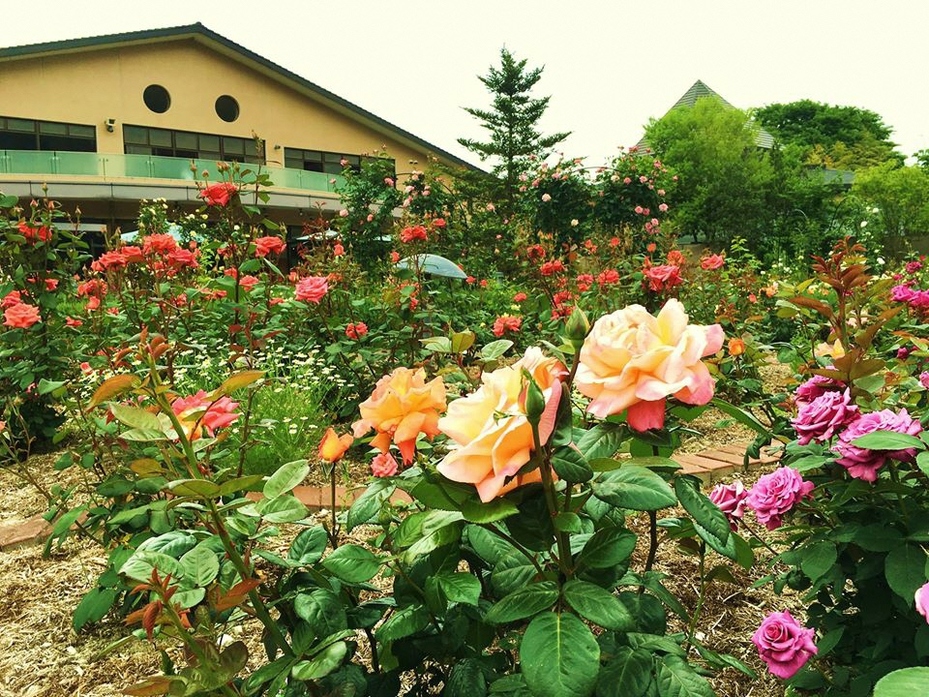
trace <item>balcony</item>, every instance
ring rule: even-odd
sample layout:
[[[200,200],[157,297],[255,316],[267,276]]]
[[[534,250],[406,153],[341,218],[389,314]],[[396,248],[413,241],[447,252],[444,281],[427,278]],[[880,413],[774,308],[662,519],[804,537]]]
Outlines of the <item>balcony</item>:
[[[186,199],[196,198],[195,173],[191,166],[196,165],[196,177],[203,181],[203,173],[208,171],[210,183],[223,180],[214,161],[143,155],[73,152],[31,151],[0,150],[0,189],[5,181],[16,182],[25,179],[47,181],[66,182],[69,187],[80,186],[84,196],[104,198],[127,198],[116,194],[115,187],[127,184],[134,188],[184,190]],[[344,179],[338,175],[276,167],[262,166],[262,172],[267,173],[273,183],[272,198],[287,196],[275,189],[284,189],[303,192],[301,198],[312,192],[327,199],[335,199],[335,189]],[[87,193],[87,186],[108,184],[112,195]],[[161,180],[157,182],[132,182],[132,180]],[[254,168],[258,166],[246,164],[245,168]],[[153,195],[136,195],[136,199]],[[291,206],[281,201],[286,208]]]

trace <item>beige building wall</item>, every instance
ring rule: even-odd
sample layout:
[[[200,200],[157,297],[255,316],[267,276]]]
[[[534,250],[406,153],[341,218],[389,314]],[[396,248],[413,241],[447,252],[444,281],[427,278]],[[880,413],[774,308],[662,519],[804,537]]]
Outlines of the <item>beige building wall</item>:
[[[138,45],[85,49],[66,53],[4,60],[0,65],[0,115],[92,125],[96,126],[98,152],[123,153],[122,125],[126,124],[249,138],[253,132],[266,141],[268,165],[283,166],[283,148],[290,147],[358,155],[374,152],[384,146],[397,164],[398,172],[410,171],[410,159],[425,167],[427,154],[379,130],[376,123],[364,123],[359,115],[339,113],[339,108],[324,104],[320,97],[304,93],[280,76],[258,72],[263,68],[223,54],[187,37]],[[156,83],[168,89],[172,106],[161,115],[146,108],[142,96],[145,87]],[[226,123],[215,113],[215,99],[223,94],[236,98],[241,112],[236,122]],[[106,132],[105,120],[116,119],[114,133]]]

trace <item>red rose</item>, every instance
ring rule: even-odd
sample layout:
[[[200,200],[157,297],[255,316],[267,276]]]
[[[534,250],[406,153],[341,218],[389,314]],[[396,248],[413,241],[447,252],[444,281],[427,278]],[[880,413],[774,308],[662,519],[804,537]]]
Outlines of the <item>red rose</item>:
[[[228,182],[222,182],[206,187],[197,195],[204,200],[207,205],[225,207],[231,199],[238,191],[238,189],[235,184]]]

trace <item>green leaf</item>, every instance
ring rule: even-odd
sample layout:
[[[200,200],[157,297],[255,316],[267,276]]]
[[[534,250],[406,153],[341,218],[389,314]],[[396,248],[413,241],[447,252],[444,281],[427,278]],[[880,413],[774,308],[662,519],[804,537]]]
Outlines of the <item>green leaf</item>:
[[[500,600],[485,614],[485,621],[495,624],[501,624],[531,617],[552,607],[558,599],[559,593],[555,582],[547,582],[533,583],[506,596]]]
[[[254,491],[256,486],[264,480],[263,475],[248,475],[246,476],[238,477],[224,482],[220,487],[220,496],[225,497],[241,491]]]
[[[644,697],[652,679],[653,660],[650,652],[643,649],[633,649],[627,646],[622,646],[616,651],[615,655],[601,670],[596,687],[596,697]]]
[[[853,542],[864,550],[876,552],[887,552],[897,547],[901,544],[903,536],[898,530],[879,523],[866,525],[856,532]]]
[[[909,667],[894,671],[886,675],[877,682],[874,688],[873,697],[913,697],[920,694],[929,694],[929,667]]]
[[[141,380],[135,375],[121,374],[112,377],[106,380],[97,388],[86,408],[91,409],[107,401],[112,399],[129,390],[137,387],[141,384]]]
[[[306,566],[314,564],[321,559],[328,542],[328,536],[324,527],[320,525],[301,531],[295,538],[288,551],[288,558],[297,565]]]
[[[804,547],[800,563],[801,570],[814,582],[830,570],[837,560],[837,551],[835,545],[826,541],[812,544]]]
[[[667,482],[654,472],[642,467],[628,466],[603,474],[592,482],[592,489],[596,497],[610,504],[621,508],[644,511],[657,510],[675,505],[677,499]]]
[[[375,632],[376,638],[382,642],[390,642],[416,633],[424,629],[429,625],[430,619],[428,612],[425,607],[418,605],[406,607],[397,611],[386,620]]]
[[[446,599],[450,602],[456,602],[477,607],[482,588],[478,578],[468,572],[455,572],[453,573],[442,573],[432,577],[438,585]]]
[[[548,697],[586,697],[592,694],[599,672],[600,648],[590,630],[580,619],[569,613],[548,613],[535,617],[527,627],[519,648],[520,665],[527,684],[534,695]]]
[[[329,645],[309,660],[301,661],[295,664],[291,672],[293,678],[297,680],[316,680],[330,674],[340,666],[348,652],[348,645],[344,642],[340,641]]]
[[[851,444],[857,447],[872,450],[887,450],[894,451],[915,448],[920,450],[924,450],[926,446],[919,438],[906,434],[890,431],[875,431],[852,440]]]
[[[47,395],[63,387],[67,384],[66,381],[50,381],[44,378],[41,378],[38,385],[38,395]]]
[[[486,503],[480,501],[479,497],[471,497],[461,502],[460,511],[465,520],[472,523],[486,524],[504,519],[519,512],[518,506],[507,498],[497,497]]]
[[[110,410],[114,417],[121,423],[134,429],[159,432],[163,432],[163,428],[161,423],[156,415],[138,407],[132,407],[114,403],[109,406]]]
[[[305,620],[317,637],[325,637],[343,630],[347,628],[347,620],[345,610],[338,595],[329,590],[319,588],[307,593],[298,593],[294,601],[294,611],[300,619]]]
[[[500,339],[487,344],[481,349],[480,353],[482,360],[487,361],[496,360],[505,354],[513,345],[512,341],[505,339]]]
[[[617,452],[625,439],[627,433],[624,426],[607,422],[599,424],[588,430],[576,441],[577,447],[589,461],[597,459],[610,458]]]
[[[603,588],[592,583],[578,580],[570,580],[563,589],[565,599],[580,616],[606,629],[625,632],[631,631],[635,626],[635,622],[627,608],[614,594]]]
[[[189,582],[196,586],[204,587],[210,584],[218,575],[220,564],[216,553],[209,547],[207,542],[202,542],[184,554],[179,560],[185,581]]]
[[[273,499],[287,492],[289,492],[302,482],[308,474],[310,468],[307,460],[298,460],[283,465],[270,476],[263,489],[264,496],[269,499]]]
[[[657,665],[657,677],[658,693],[663,697],[716,697],[715,693],[706,679],[697,674],[684,659],[674,655],[666,655]]]
[[[890,551],[885,560],[885,577],[891,589],[911,606],[915,603],[914,598],[916,590],[926,582],[925,572],[926,560],[926,554],[920,546],[909,544],[905,544]]]
[[[569,446],[563,446],[554,450],[551,463],[553,468],[560,478],[570,483],[580,483],[588,481],[592,478],[593,472],[584,455],[576,448]]]
[[[379,513],[384,503],[389,499],[397,488],[389,478],[378,478],[367,487],[361,495],[351,506],[348,511],[346,521],[346,530],[350,531],[358,526],[372,521]]]
[[[95,587],[85,594],[74,611],[71,624],[76,632],[80,632],[85,625],[99,621],[107,614],[114,603],[118,593],[116,589]]]
[[[307,516],[307,507],[291,494],[284,494],[274,498],[266,498],[258,503],[257,508],[263,520],[270,523],[289,523],[301,520]]]
[[[554,528],[562,532],[579,533],[582,531],[582,522],[580,516],[572,512],[560,511],[553,520]]]
[[[611,527],[599,530],[587,541],[578,558],[579,565],[583,564],[591,568],[610,568],[625,561],[631,555],[635,548],[638,536],[625,528],[617,527]]]
[[[455,664],[452,670],[443,693],[446,697],[482,697],[487,694],[487,684],[479,662],[475,659],[464,659]]]
[[[179,570],[179,563],[175,558],[158,552],[138,551],[119,568],[119,573],[137,582],[151,582],[153,569],[157,569],[159,575],[162,579],[169,574],[176,576]]]
[[[768,428],[749,412],[741,408],[726,402],[718,398],[713,398],[711,404],[725,414],[733,418],[762,435],[773,436]]]
[[[736,551],[734,545],[730,543],[731,533],[730,524],[724,513],[699,490],[699,481],[696,477],[684,476],[675,476],[674,481],[674,490],[682,507],[692,516],[694,526],[699,536],[711,547],[719,553],[731,559],[736,559]]]
[[[340,546],[322,561],[322,565],[341,580],[350,583],[362,583],[367,581],[377,574],[381,563],[378,557],[368,550],[357,545],[349,545]]]
[[[59,540],[59,547],[70,533],[72,527],[87,509],[87,503],[82,505],[68,511],[61,516],[55,523],[51,533],[44,547],[44,554],[48,554],[54,540]]]
[[[210,480],[204,479],[184,479],[170,482],[168,487],[174,495],[178,496],[194,498],[202,500],[217,498],[220,496],[221,486]]]

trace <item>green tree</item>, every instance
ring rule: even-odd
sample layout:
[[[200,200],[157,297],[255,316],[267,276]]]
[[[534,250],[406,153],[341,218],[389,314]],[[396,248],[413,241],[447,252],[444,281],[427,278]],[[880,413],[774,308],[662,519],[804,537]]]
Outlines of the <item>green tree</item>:
[[[900,167],[891,161],[879,166],[857,172],[852,192],[868,204],[877,208],[885,245],[890,251],[900,251],[909,236],[929,233],[929,171],[919,166]]]
[[[889,160],[902,164],[903,156],[895,150],[896,145],[890,140],[892,129],[884,123],[881,115],[869,110],[851,106],[835,106],[808,100],[802,100],[784,104],[776,103],[754,110],[753,117],[783,145],[797,145],[803,147],[809,163],[839,169],[857,169],[875,166]]]
[[[546,159],[555,145],[566,139],[570,132],[561,132],[545,136],[538,129],[538,123],[547,108],[550,97],[534,98],[529,94],[541,77],[544,68],[526,69],[527,60],[518,60],[504,47],[501,51],[501,63],[499,68],[491,66],[487,75],[479,78],[493,97],[491,109],[464,108],[468,113],[477,118],[489,133],[489,140],[483,141],[459,137],[459,143],[479,156],[483,162],[491,157],[496,161],[492,171],[500,180],[502,199],[508,212],[512,211],[519,184],[519,175],[527,170],[533,158]]]
[[[679,232],[714,245],[725,245],[735,236],[744,237],[755,247],[762,245],[767,231],[768,215],[766,197],[773,180],[773,171],[767,152],[757,147],[755,141],[756,126],[745,112],[733,108],[714,98],[698,99],[693,108],[677,108],[647,126],[645,138],[663,163],[677,173],[679,180],[669,201],[671,216]]]

